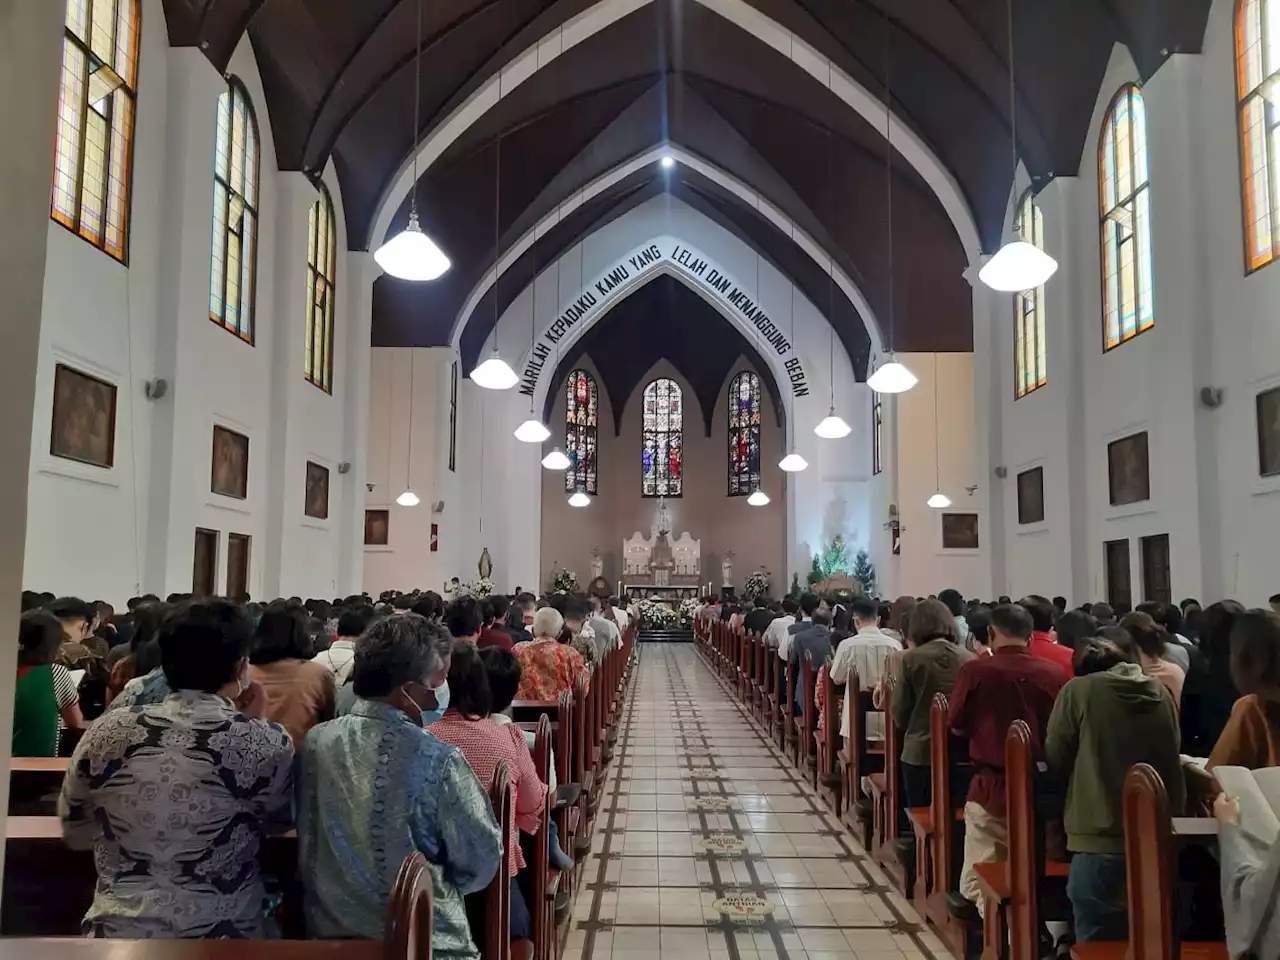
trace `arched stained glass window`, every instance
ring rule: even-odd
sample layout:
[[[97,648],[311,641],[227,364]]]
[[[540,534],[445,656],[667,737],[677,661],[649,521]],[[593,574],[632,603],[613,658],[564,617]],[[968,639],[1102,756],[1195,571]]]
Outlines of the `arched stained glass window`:
[[[683,452],[682,439],[682,397],[680,388],[672,379],[660,378],[648,384],[643,393],[642,497],[682,497]]]
[[[728,399],[728,496],[747,496],[760,487],[761,394],[759,377],[755,373],[744,371],[735,376],[730,384]]]
[[[1099,168],[1104,300],[1104,349],[1108,350],[1154,326],[1154,318],[1149,184],[1145,104],[1139,87],[1127,85],[1118,92],[1105,117],[1099,148]]]
[[[584,370],[576,369],[569,376],[566,389],[566,426],[565,451],[571,463],[565,474],[565,489],[570,492],[580,491],[593,495],[598,493],[597,439],[598,427],[598,391],[594,378]]]
[[[1015,400],[1045,385],[1047,381],[1044,292],[1043,286],[1014,294],[1015,317]],[[1031,192],[1027,190],[1019,205],[1016,224],[1021,238],[1043,250],[1044,246],[1044,228],[1042,212],[1032,197]]]
[[[252,345],[254,339],[254,298],[256,279],[256,250],[259,149],[258,130],[253,109],[243,84],[232,76],[227,89],[218,99],[215,153],[209,318]]]
[[[1275,0],[1239,0],[1235,30],[1236,69],[1244,201],[1244,226],[1247,270],[1251,271],[1269,263],[1280,254],[1280,3]]]
[[[121,262],[127,259],[129,199],[140,27],[139,0],[67,0],[50,217]]]
[[[307,381],[331,394],[333,387],[334,295],[336,272],[336,226],[332,200],[324,184],[319,185],[319,195],[310,210],[308,228],[308,297],[306,310],[304,372]]]

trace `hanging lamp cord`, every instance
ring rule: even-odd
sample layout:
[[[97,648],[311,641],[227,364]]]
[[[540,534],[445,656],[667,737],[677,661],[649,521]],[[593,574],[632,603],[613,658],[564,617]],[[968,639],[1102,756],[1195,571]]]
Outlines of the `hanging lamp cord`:
[[[885,33],[884,53],[885,137],[887,216],[888,270],[889,283],[888,298],[889,326],[888,351],[892,356],[896,345],[895,331],[896,319],[896,279],[894,263],[893,184],[892,169],[893,159],[892,136],[891,50],[892,26],[887,8],[884,13]]]
[[[412,220],[417,215],[416,198],[418,187],[418,155],[420,124],[421,66],[422,28],[422,0],[417,0],[417,9],[415,53],[414,109],[412,130],[413,138],[412,167],[413,177],[411,192],[410,217]]]

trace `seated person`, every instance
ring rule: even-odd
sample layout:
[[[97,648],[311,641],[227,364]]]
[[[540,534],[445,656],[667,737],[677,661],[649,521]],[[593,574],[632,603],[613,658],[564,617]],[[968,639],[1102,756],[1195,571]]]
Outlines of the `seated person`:
[[[1252,769],[1280,765],[1280,616],[1265,610],[1255,609],[1239,615],[1232,626],[1230,637],[1230,671],[1233,684],[1241,693],[1209,758],[1208,768],[1220,765],[1238,765]]]
[[[590,618],[591,610],[590,603],[583,597],[575,595],[567,598],[563,604],[564,629],[571,634],[569,642],[573,648],[581,654],[587,666],[593,672],[602,664],[603,654]]]
[[[564,629],[564,617],[550,606],[537,610],[532,627],[533,641],[517,643],[514,650],[522,668],[522,675],[516,699],[541,701],[557,699],[562,692],[572,692],[579,676],[589,676],[588,667],[581,653],[567,643],[561,643],[560,638]]]
[[[856,670],[861,690],[873,690],[883,679],[889,654],[902,649],[901,642],[882,631],[879,626],[880,610],[876,602],[866,597],[859,597],[852,600],[851,609],[854,634],[840,641],[831,665],[831,677],[836,684],[846,683],[851,669]],[[881,715],[868,716],[866,735],[873,737],[883,737],[883,719]],[[850,705],[846,697],[841,722],[841,736],[847,739],[849,735]]]
[[[1274,908],[1280,900],[1280,837],[1268,845],[1239,826],[1240,813],[1238,801],[1222,793],[1215,802],[1214,815],[1220,822],[1218,839],[1221,861],[1221,891],[1228,953],[1232,957],[1280,957],[1280,913]]]
[[[333,718],[335,711],[336,690],[332,674],[324,665],[312,661],[313,646],[303,608],[288,608],[282,602],[269,606],[258,623],[251,648],[251,675],[262,696],[260,716],[279,723],[288,730],[295,746],[300,745],[307,731],[317,724]]]
[[[1144,612],[1134,612],[1122,617],[1118,626],[1128,634],[1132,642],[1129,646],[1121,645],[1127,655],[1141,665],[1144,673],[1160,681],[1169,692],[1175,704],[1180,707],[1181,696],[1185,680],[1186,668],[1164,657],[1169,635],[1165,629],[1154,621],[1150,615]]]
[[[1075,653],[1075,677],[1062,688],[1048,722],[1045,750],[1050,772],[1066,787],[1064,822],[1068,849],[1072,854],[1067,892],[1073,911],[1076,942],[1127,940],[1127,908],[1122,805],[1123,783],[1128,769],[1138,762],[1150,763],[1165,782],[1172,817],[1181,815],[1185,804],[1185,781],[1179,757],[1179,728],[1176,707],[1159,681],[1146,675],[1113,641],[1093,637],[1077,645]]]
[[[991,611],[987,637],[978,638],[992,649],[992,655],[977,657],[962,665],[949,698],[949,729],[968,741],[968,753],[975,766],[964,808],[964,858],[959,891],[983,913],[984,904],[974,867],[976,863],[1008,859],[1004,761],[1006,736],[1011,723],[1021,718],[1029,727],[1034,756],[1042,753],[1045,730],[1058,693],[1068,680],[1067,673],[1051,661],[1031,656],[1028,649],[1034,627],[1030,616],[1023,607],[1005,604]]]
[[[354,649],[356,640],[365,631],[375,618],[374,608],[368,604],[357,604],[344,609],[338,619],[337,626],[337,637],[327,648],[316,655],[312,660],[326,668],[334,678],[335,687],[340,689],[349,681],[354,661]]]
[[[796,623],[796,619],[800,609],[798,602],[788,595],[781,602],[782,613],[771,620],[764,632],[764,640],[767,647],[778,651],[779,656],[785,661],[789,648],[789,630]]]
[[[33,608],[21,615],[19,634],[19,648],[11,747],[11,755],[15,757],[57,757],[59,727],[59,709],[56,697],[52,661],[63,641],[63,627],[55,617],[43,609]]]
[[[519,832],[534,835],[541,825],[541,815],[548,798],[548,787],[539,777],[523,734],[517,726],[489,723],[492,702],[487,673],[478,648],[469,644],[455,643],[449,672],[450,704],[443,717],[430,726],[429,731],[439,739],[460,749],[482,784],[491,784],[499,761],[506,760],[512,788],[513,819],[510,836],[506,837],[507,867],[510,883],[510,932],[512,941],[531,939],[531,918],[515,876],[527,865],[519,841]]]
[[[417,850],[429,861],[433,884],[434,922],[433,955],[454,960],[478,960],[479,952],[471,939],[463,897],[486,888],[502,861],[502,838],[487,794],[461,752],[421,729],[432,690],[438,690],[449,669],[452,641],[446,630],[416,614],[399,612],[376,623],[357,642],[353,678],[356,700],[349,714],[313,728],[303,741],[299,771],[298,832],[299,874],[305,887],[307,928],[311,937],[381,939],[389,896],[404,857]]]
[[[459,597],[449,603],[444,612],[443,622],[455,640],[476,644],[481,636],[484,624],[480,605],[475,598],[468,595]]]
[[[806,629],[793,634],[788,658],[789,668],[795,678],[794,708],[797,716],[802,713],[804,701],[803,679],[804,675],[803,669],[806,655],[810,657],[815,670],[820,669],[832,652],[831,625],[832,613],[824,607],[814,610],[809,620],[805,622]]]
[[[98,877],[94,899],[83,923],[86,935],[110,938],[266,938],[274,933],[272,922],[263,916],[264,891],[257,854],[269,826],[289,824],[294,749],[286,731],[277,724],[240,713],[233,701],[249,682],[250,622],[237,607],[220,599],[189,603],[166,621],[159,638],[162,669],[173,692],[158,704],[110,710],[84,734],[71,760],[58,805],[65,842],[74,849],[93,848]]]

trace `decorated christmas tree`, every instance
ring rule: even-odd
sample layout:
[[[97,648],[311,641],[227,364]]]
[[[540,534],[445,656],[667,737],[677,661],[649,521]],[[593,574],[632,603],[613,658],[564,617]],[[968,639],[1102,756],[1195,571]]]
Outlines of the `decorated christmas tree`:
[[[823,550],[821,557],[816,564],[822,575],[822,579],[828,579],[837,574],[848,574],[850,570],[850,560],[848,547],[842,535],[837,534]]]
[[[860,549],[855,556],[851,575],[860,582],[866,595],[874,597],[876,590],[876,572],[868,553],[865,549]]]

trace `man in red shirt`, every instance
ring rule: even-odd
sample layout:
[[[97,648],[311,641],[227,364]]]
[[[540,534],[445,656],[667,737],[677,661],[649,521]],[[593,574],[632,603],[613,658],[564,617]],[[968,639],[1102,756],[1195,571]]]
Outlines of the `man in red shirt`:
[[[968,739],[970,756],[975,768],[964,809],[965,827],[964,861],[959,891],[982,911],[983,904],[973,864],[1007,859],[1007,844],[1004,751],[1007,732],[1014,720],[1022,719],[1030,729],[1033,752],[1042,753],[1046,725],[1058,693],[1069,678],[1059,665],[1035,656],[1029,648],[1033,635],[1033,616],[1021,605],[1000,605],[990,612],[989,642],[993,655],[973,659],[961,667],[949,699],[949,726],[955,734]]]
[[[514,653],[514,639],[497,623],[494,603],[489,599],[483,599],[479,605],[479,613],[481,620],[481,627],[475,642],[479,648],[495,647]]]
[[[1052,632],[1054,628],[1054,607],[1047,598],[1037,595],[1029,595],[1017,603],[1030,615],[1033,627],[1033,632],[1029,649],[1032,656],[1050,661],[1059,665],[1066,671],[1068,679],[1074,676],[1073,659],[1073,650],[1057,643]]]

